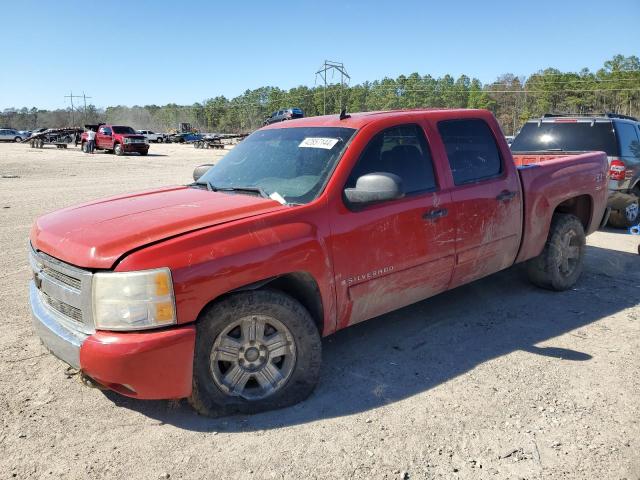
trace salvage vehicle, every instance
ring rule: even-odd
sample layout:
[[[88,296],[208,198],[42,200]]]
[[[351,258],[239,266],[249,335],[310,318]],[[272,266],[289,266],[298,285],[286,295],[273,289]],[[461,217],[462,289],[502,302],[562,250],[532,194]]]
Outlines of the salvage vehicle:
[[[514,140],[511,147],[517,164],[523,163],[539,163],[562,156],[582,153],[588,151],[602,151],[607,154],[609,163],[609,197],[608,206],[611,210],[608,223],[617,228],[627,228],[640,223],[640,122],[634,117],[612,113],[600,114],[567,115],[547,114],[541,118],[528,121]]]
[[[22,142],[24,140],[29,136],[14,129],[0,129],[0,141]]]
[[[167,139],[167,143],[190,143],[199,141],[203,139],[204,135],[198,133],[190,132],[184,132],[178,133],[170,134]]]
[[[119,156],[129,153],[137,153],[143,156],[148,155],[149,146],[149,142],[144,135],[138,134],[132,127],[117,125],[99,124],[97,125],[84,125],[87,130],[90,128],[96,132],[95,139],[95,149],[110,151]],[[87,141],[87,132],[85,131],[81,137],[81,150],[86,153]]]
[[[280,110],[272,113],[271,115],[264,120],[263,125],[267,125],[278,122],[300,118],[304,117],[303,111],[299,108],[290,108],[288,109]]]
[[[30,284],[30,302],[36,332],[52,353],[80,371],[86,380],[128,396],[143,399],[188,399],[199,413],[215,416],[239,412],[251,413],[291,405],[311,394],[321,369],[321,337],[524,262],[532,283],[550,290],[566,290],[574,285],[582,272],[586,235],[598,229],[607,201],[607,158],[603,152],[586,153],[517,168],[496,119],[486,110],[412,110],[315,117],[270,125],[251,134],[210,168],[197,168],[193,183],[116,196],[47,214],[35,220],[30,236],[30,261],[34,276]]]
[[[148,130],[137,130],[137,133],[142,135],[146,137],[150,142],[163,143],[164,141],[165,135],[161,133],[156,133],[152,131]]]

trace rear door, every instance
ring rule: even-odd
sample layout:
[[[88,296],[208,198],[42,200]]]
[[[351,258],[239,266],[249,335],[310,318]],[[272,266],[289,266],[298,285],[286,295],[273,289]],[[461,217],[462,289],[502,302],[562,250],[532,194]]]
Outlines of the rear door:
[[[508,154],[501,152],[495,138],[500,132],[495,131],[482,119],[469,118],[441,121],[437,125],[447,156],[455,187],[451,193],[456,229],[456,259],[451,288],[461,285],[503,269],[513,264],[520,244],[522,225],[522,202],[518,174]]]
[[[451,278],[454,260],[455,232],[453,215],[449,215],[450,207],[450,195],[435,173],[433,157],[422,126],[416,123],[388,127],[371,138],[351,172],[345,187],[354,187],[358,178],[368,173],[381,172],[393,173],[401,177],[405,194],[403,198],[372,205],[360,210],[350,208],[342,198],[338,203],[337,211],[331,215],[332,226],[331,249],[334,261],[338,305],[342,305],[338,320],[339,328],[371,318],[434,295],[446,289]]]

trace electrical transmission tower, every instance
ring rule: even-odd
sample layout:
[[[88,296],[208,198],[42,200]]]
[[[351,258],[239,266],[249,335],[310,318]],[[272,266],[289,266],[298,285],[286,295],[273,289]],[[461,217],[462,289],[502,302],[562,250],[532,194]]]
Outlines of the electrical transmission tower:
[[[86,124],[86,117],[87,105],[86,101],[87,99],[91,99],[93,97],[88,96],[83,92],[82,96],[78,95],[73,95],[73,93],[71,90],[70,95],[64,97],[70,99],[71,107],[71,112],[72,126],[75,126],[74,109],[74,105],[73,100],[74,98],[78,98],[78,99],[82,98],[84,102],[84,109],[83,113],[85,122]]]
[[[343,89],[346,83],[350,82],[350,77],[346,71],[344,64],[340,62],[325,60],[324,64],[320,68],[316,73],[316,81],[319,75],[324,84],[323,112],[326,116],[326,104],[327,82],[327,75],[330,70],[332,77],[337,71],[340,75],[340,109],[343,109]],[[347,82],[344,81],[346,77]]]

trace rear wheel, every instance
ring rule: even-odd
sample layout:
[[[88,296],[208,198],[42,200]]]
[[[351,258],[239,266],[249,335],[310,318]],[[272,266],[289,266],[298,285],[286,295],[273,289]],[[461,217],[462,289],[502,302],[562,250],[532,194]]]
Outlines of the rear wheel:
[[[616,228],[628,228],[640,223],[640,209],[637,197],[635,200],[630,202],[622,210],[612,210],[609,217],[609,224]]]
[[[199,413],[209,416],[217,416],[235,413],[253,413],[289,406],[306,398],[313,390],[319,377],[321,361],[321,346],[320,337],[312,318],[304,307],[294,299],[283,293],[266,290],[257,290],[235,294],[208,308],[198,321],[194,363],[193,391],[189,401]]]
[[[528,275],[531,282],[540,287],[560,291],[571,288],[577,281],[582,271],[586,240],[583,226],[579,219],[573,215],[567,214],[554,214],[546,244],[541,254],[527,262]]]
[[[124,152],[121,144],[117,143],[114,146],[114,154],[118,156],[122,156]]]

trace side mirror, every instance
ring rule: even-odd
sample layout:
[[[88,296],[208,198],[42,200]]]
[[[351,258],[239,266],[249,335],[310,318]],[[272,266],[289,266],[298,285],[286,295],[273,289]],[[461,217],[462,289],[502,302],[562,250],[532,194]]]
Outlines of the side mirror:
[[[199,178],[200,178],[209,170],[215,165],[211,164],[204,164],[196,167],[193,172],[193,180],[197,182]]]
[[[400,177],[394,174],[385,172],[377,172],[364,175],[358,178],[356,184],[355,188],[345,188],[344,193],[345,197],[349,204],[363,206],[373,203],[380,202],[402,198],[404,195],[402,188],[402,181]]]

